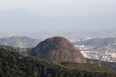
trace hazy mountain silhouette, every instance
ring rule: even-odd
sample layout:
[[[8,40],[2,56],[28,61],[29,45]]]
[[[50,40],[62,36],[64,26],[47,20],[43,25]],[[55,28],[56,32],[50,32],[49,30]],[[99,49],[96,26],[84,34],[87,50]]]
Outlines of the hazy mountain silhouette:
[[[102,46],[116,43],[116,38],[95,38],[93,39],[92,39],[84,41],[74,42],[74,44],[79,45],[89,45],[98,46]]]
[[[115,25],[116,23],[115,21],[116,15],[115,13],[99,14],[88,15],[84,16],[73,16],[65,17],[67,16],[61,17],[49,17],[39,16],[32,13],[26,10],[22,9],[16,9],[18,10],[4,11],[0,11],[0,26],[2,26],[2,28],[6,28],[7,31],[9,27],[10,29],[15,30],[22,30],[20,29],[28,30],[32,29],[34,30],[47,31],[45,30],[49,31],[54,30],[55,32],[55,30],[59,31],[63,30],[64,31],[72,31],[77,30],[75,31],[90,30],[103,30],[107,29],[107,30],[111,29],[115,29],[116,27]],[[24,29],[24,27],[26,27],[29,29]]]
[[[5,46],[9,45],[7,46],[19,47],[24,48],[31,47],[35,47],[40,41],[36,39],[33,39],[25,36],[21,37],[13,36],[12,37],[4,38],[0,38],[0,45],[7,45]]]

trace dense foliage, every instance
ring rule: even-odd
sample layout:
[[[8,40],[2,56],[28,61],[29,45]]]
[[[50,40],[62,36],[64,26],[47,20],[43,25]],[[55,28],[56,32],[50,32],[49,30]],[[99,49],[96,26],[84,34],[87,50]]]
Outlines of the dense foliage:
[[[22,48],[18,47],[8,46],[0,45],[1,46],[7,49],[9,49],[23,54],[28,54],[28,51],[32,49],[33,48]]]
[[[27,50],[28,49],[32,49],[30,48],[23,48],[10,46],[0,45],[1,46],[7,49],[9,49],[17,52],[21,52]]]
[[[41,60],[41,59],[30,56],[26,56],[18,53],[19,52],[16,52],[6,49],[2,47],[0,47],[0,77],[116,77],[116,73],[110,72],[109,73],[105,72],[95,72],[79,71],[79,70],[68,67],[58,64],[56,64],[52,62],[48,62],[44,60]]]
[[[1,46],[8,49],[18,52],[23,53],[21,54],[26,54],[24,53],[28,54],[27,51],[28,51],[33,48],[21,48],[17,47],[7,46],[0,45]],[[115,71],[116,71],[116,62],[111,62],[101,61],[101,65],[104,66],[105,66]],[[97,64],[98,64],[99,61],[95,59],[92,61]],[[86,60],[89,64],[91,61],[91,59],[86,58]]]
[[[114,71],[104,66],[99,67],[99,65],[97,64],[86,63],[82,63],[70,62],[62,62],[59,64],[61,64],[68,67],[75,68],[75,69],[88,71],[95,72],[112,72]]]

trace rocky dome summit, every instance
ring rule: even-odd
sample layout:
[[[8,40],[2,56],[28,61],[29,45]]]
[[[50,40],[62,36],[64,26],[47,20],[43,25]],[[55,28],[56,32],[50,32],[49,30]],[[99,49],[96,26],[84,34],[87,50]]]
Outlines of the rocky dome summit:
[[[40,42],[36,47],[29,51],[29,55],[30,55],[43,59],[51,61],[57,63],[59,63],[63,61],[68,62],[75,62],[82,63],[86,63],[86,61],[82,54],[80,52],[70,41],[63,37],[51,37],[53,38],[49,38],[44,41]]]

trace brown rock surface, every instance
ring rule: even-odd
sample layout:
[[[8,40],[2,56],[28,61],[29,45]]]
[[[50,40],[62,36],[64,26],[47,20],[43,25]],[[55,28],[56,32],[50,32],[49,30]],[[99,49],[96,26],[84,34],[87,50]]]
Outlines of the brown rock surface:
[[[82,54],[80,52],[70,41],[65,38],[61,37],[52,37],[54,38],[45,39],[47,40],[43,41],[36,46],[35,48],[30,51],[30,52],[37,53],[37,52],[42,54],[36,54],[35,53],[36,57],[39,57],[40,59],[41,55],[45,55],[43,56],[48,59],[49,58],[52,62],[59,63],[63,61],[69,62],[73,62],[86,63],[86,61]],[[33,56],[35,55],[29,54]],[[36,55],[40,55],[38,56]]]

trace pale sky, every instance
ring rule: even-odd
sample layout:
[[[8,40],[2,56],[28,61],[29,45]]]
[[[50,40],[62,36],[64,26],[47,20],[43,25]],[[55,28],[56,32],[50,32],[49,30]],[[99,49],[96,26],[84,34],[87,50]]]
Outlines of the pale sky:
[[[21,8],[31,11],[31,12],[36,14],[39,15],[51,17],[64,16],[72,16],[79,15],[81,16],[91,14],[106,13],[116,13],[116,0],[0,0],[0,11],[5,10],[12,10]]]
[[[13,10],[11,11],[6,11],[2,13],[0,13],[0,33],[4,35],[3,33],[11,33],[9,32],[16,33],[32,32],[47,31],[74,31],[97,30],[107,30],[112,29],[116,30],[116,18],[116,0],[0,0],[0,12],[6,10]],[[20,10],[18,9],[29,10],[25,12],[27,13],[25,14],[24,10],[22,13],[19,12],[17,12],[10,14],[10,13],[15,11],[12,11],[17,9]],[[24,15],[28,15],[29,13],[29,17],[24,17],[23,19],[23,15],[20,19],[20,16],[23,12]],[[13,17],[14,14],[18,15],[18,13],[20,13],[20,14],[18,17]],[[7,15],[11,16],[11,18],[8,18]],[[36,17],[34,17],[30,15],[34,15]],[[42,16],[46,16],[45,18]],[[65,17],[68,16],[70,17]],[[3,15],[3,19],[2,17]],[[33,13],[30,13],[31,12]],[[40,16],[37,16],[38,15]],[[87,15],[89,16],[86,16]],[[107,17],[104,17],[105,16]],[[42,17],[44,18],[41,18]],[[57,18],[54,18],[55,17]]]

